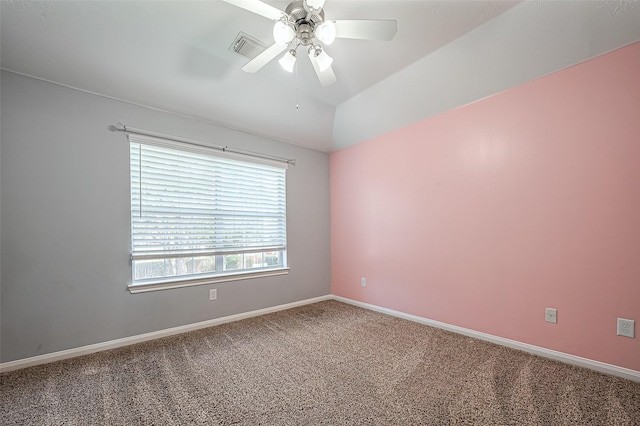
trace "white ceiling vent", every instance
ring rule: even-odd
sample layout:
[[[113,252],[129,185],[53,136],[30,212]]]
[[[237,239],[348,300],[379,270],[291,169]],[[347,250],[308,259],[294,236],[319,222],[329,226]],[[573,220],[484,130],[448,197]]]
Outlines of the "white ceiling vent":
[[[235,39],[229,49],[234,52],[244,56],[250,59],[254,59],[258,55],[266,49],[266,45],[262,44],[261,42],[250,36],[240,31]]]

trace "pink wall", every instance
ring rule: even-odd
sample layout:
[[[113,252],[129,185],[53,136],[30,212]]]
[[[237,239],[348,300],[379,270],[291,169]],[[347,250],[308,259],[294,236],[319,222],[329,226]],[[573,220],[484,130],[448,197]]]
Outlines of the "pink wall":
[[[332,294],[547,348],[640,371],[640,42],[477,102],[428,119],[376,139],[331,154]],[[636,320],[636,339],[616,336],[616,317]],[[558,308],[558,325],[544,321],[544,307]],[[367,277],[367,288],[360,287],[360,277]]]

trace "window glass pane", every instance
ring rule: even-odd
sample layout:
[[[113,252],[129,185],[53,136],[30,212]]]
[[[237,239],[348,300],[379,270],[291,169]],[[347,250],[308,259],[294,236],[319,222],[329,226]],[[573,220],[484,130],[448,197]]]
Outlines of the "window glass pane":
[[[281,259],[280,252],[267,252],[263,255],[265,255],[265,262],[266,266],[281,266],[282,264]]]
[[[178,277],[188,275],[216,273],[216,256],[202,256],[200,257],[170,258],[163,259],[139,260],[134,261],[134,275],[136,280],[155,279],[169,277]]]
[[[224,270],[226,271],[242,269],[243,261],[243,255],[241,254],[234,254],[232,255],[228,255],[224,256]]]
[[[193,274],[193,258],[168,258],[166,259],[138,260],[134,262],[135,279],[139,280],[142,279],[158,278],[163,277],[172,277]]]
[[[251,253],[249,254],[245,254],[244,257],[244,269],[259,268],[264,267],[263,262],[263,253]]]
[[[198,274],[216,272],[216,256],[205,256],[203,257],[197,257],[193,258],[193,273]]]
[[[164,267],[165,261],[163,258],[159,260],[142,260],[134,262],[134,280],[148,279],[155,278],[165,277],[165,269]]]

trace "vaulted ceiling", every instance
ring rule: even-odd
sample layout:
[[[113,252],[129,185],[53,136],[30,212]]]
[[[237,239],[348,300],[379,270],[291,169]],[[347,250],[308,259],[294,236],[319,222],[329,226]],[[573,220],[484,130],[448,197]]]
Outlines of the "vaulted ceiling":
[[[348,146],[572,65],[640,39],[640,3],[636,1],[397,1],[327,1],[324,7],[327,19],[397,19],[399,31],[391,42],[380,42],[340,39],[325,49],[333,58],[337,82],[328,87],[321,87],[309,62],[299,59],[293,75],[283,70],[275,60],[253,75],[240,70],[249,59],[229,50],[240,31],[267,45],[272,44],[273,21],[221,1],[200,2],[180,1],[107,1],[45,2],[1,1],[1,65],[3,69],[142,105],[160,109],[327,152]],[[266,0],[268,4],[284,10],[289,2]]]

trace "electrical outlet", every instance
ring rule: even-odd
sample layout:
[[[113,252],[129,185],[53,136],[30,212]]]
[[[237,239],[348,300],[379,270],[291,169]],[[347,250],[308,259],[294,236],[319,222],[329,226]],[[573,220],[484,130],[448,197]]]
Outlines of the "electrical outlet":
[[[366,279],[367,278],[363,277],[361,279],[361,285],[362,287],[366,287],[367,283],[366,284]]]
[[[209,300],[212,301],[217,299],[217,289],[210,289],[209,292]]]
[[[618,318],[617,321],[617,335],[631,338],[635,337],[634,333],[634,329],[635,321],[633,320]]]
[[[548,322],[553,323],[557,323],[557,310],[553,308],[546,308],[545,311],[545,320]]]

